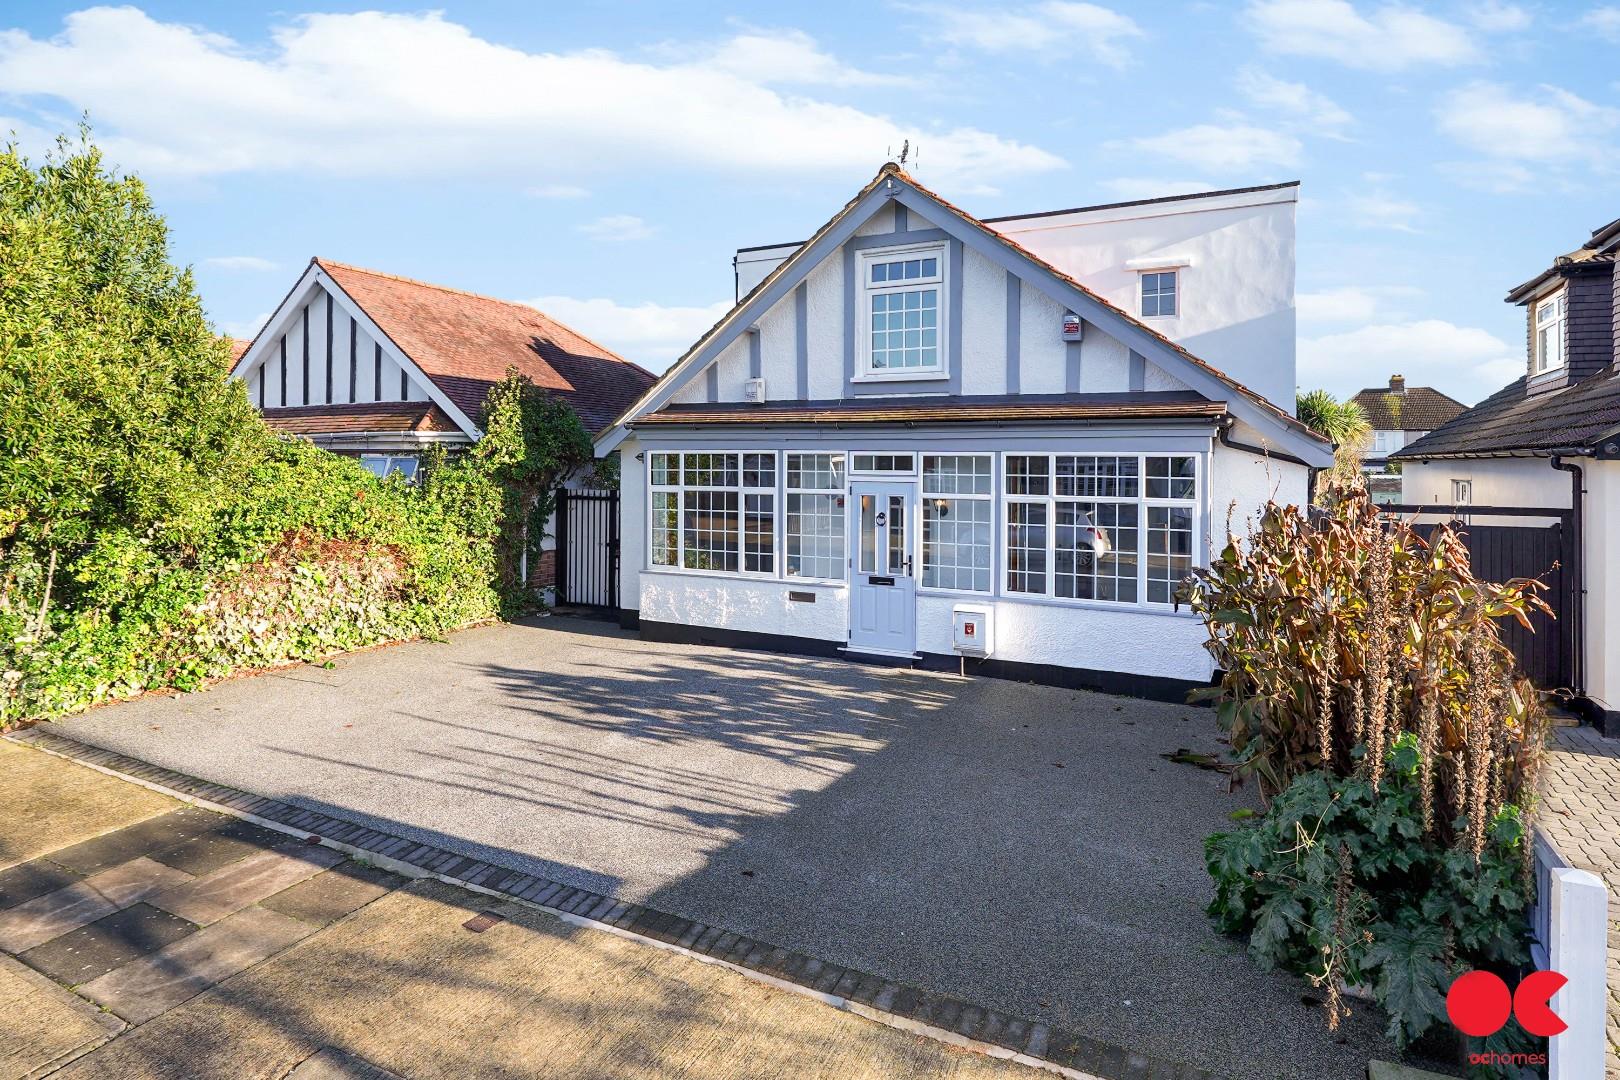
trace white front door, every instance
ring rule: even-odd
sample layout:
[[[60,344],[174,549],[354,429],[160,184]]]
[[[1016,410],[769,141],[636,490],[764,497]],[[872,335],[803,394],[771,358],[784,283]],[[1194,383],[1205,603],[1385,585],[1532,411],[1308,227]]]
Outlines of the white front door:
[[[850,650],[910,656],[915,650],[915,579],[913,575],[911,517],[915,484],[909,483],[855,481],[850,485],[855,511],[851,516],[853,534],[851,540],[852,563],[849,644]]]

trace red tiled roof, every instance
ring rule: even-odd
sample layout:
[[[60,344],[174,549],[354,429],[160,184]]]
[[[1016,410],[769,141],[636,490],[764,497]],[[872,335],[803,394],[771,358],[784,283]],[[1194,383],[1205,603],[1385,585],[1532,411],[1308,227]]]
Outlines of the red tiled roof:
[[[404,401],[355,404],[345,404],[265,409],[261,415],[270,427],[283,433],[302,436],[368,432],[456,432],[459,427],[433,402]]]
[[[655,381],[653,375],[532,307],[318,258],[316,262],[431,379],[465,413],[477,423],[487,391],[513,367],[570,405],[592,433],[608,425]]]
[[[252,339],[239,339],[232,337],[221,337],[230,346],[230,361],[229,370],[233,371],[245,353],[252,343]]]

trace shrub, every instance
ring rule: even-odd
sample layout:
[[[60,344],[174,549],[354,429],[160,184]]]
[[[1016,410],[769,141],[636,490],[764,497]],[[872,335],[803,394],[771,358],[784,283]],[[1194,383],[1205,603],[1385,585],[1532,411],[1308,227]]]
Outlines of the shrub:
[[[1251,957],[1263,968],[1279,967],[1305,974],[1327,994],[1330,1027],[1345,1014],[1340,984],[1366,986],[1389,1015],[1387,1034],[1401,1047],[1446,1024],[1445,997],[1452,980],[1469,969],[1488,968],[1507,973],[1528,960],[1525,913],[1531,886],[1522,870],[1528,841],[1525,809],[1509,804],[1495,811],[1478,857],[1464,846],[1437,844],[1424,828],[1421,756],[1416,735],[1403,732],[1388,749],[1382,783],[1375,789],[1366,772],[1342,778],[1320,770],[1300,774],[1276,799],[1256,824],[1206,838],[1206,864],[1217,890],[1208,912],[1223,931],[1246,934]]]
[[[137,179],[109,175],[86,134],[76,145],[64,139],[41,166],[31,166],[12,145],[0,153],[0,728],[160,687],[190,688],[240,668],[316,657],[386,641],[440,633],[524,605],[527,592],[510,572],[523,544],[539,545],[549,489],[591,449],[577,417],[516,374],[492,390],[482,418],[490,437],[456,459],[431,454],[417,487],[375,478],[356,462],[270,433],[227,370],[228,350],[207,325],[189,273],[169,265],[166,230]]]

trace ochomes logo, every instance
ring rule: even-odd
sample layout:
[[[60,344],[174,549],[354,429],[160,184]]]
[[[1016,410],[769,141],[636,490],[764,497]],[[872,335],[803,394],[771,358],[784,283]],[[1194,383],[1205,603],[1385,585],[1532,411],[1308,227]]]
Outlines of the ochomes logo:
[[[1468,1036],[1488,1037],[1500,1030],[1511,1016],[1515,1016],[1523,1029],[1532,1035],[1550,1037],[1564,1032],[1568,1025],[1549,1008],[1549,999],[1569,981],[1557,971],[1543,970],[1528,975],[1511,995],[1504,980],[1489,972],[1475,970],[1456,979],[1447,994],[1447,1012],[1453,1024]]]
[[[1557,971],[1536,971],[1525,978],[1511,995],[1505,982],[1494,974],[1482,971],[1469,972],[1455,980],[1447,994],[1447,1012],[1453,1024],[1465,1034],[1477,1037],[1490,1036],[1501,1030],[1511,1016],[1516,1017],[1521,1028],[1532,1035],[1550,1037],[1567,1030],[1568,1025],[1549,1008],[1550,998],[1569,981]],[[1546,1066],[1547,1054],[1486,1052],[1469,1053],[1469,1063],[1473,1065],[1508,1066]]]

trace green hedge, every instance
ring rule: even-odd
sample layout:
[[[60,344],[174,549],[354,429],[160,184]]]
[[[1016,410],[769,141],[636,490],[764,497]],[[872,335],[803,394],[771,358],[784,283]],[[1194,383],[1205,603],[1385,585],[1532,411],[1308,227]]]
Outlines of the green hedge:
[[[355,462],[270,433],[228,370],[228,349],[207,324],[190,274],[169,263],[167,231],[137,179],[111,175],[85,133],[33,166],[12,145],[0,157],[0,726],[61,714],[158,687],[190,688],[227,673],[440,632],[501,615],[527,599],[512,570],[522,545],[537,545],[555,478],[590,453],[588,437],[571,411],[514,374],[492,391],[482,420],[488,437],[453,460],[430,453],[415,487],[374,477]]]

